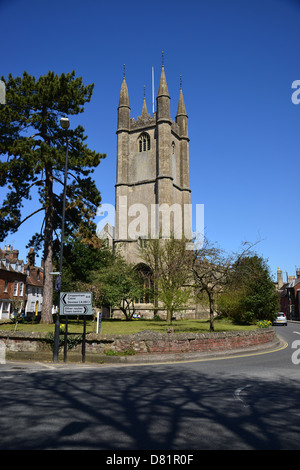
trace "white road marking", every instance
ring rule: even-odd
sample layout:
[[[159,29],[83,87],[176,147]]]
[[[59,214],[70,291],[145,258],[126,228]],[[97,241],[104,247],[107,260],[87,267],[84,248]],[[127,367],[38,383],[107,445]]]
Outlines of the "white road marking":
[[[234,396],[235,398],[243,403],[244,407],[247,407],[251,405],[247,404],[245,400],[241,397],[241,393],[247,388],[251,388],[253,386],[249,385],[246,385],[246,386],[239,388],[236,391],[235,389]]]

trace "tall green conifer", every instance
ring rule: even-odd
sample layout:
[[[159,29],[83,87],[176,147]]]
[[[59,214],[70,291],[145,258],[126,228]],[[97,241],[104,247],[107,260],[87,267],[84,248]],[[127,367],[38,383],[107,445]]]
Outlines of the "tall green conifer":
[[[105,156],[89,149],[85,143],[86,138],[84,129],[81,125],[72,130],[72,124],[67,132],[60,127],[60,118],[83,113],[85,104],[91,100],[94,85],[84,86],[80,77],[76,78],[74,72],[58,76],[52,72],[37,79],[24,72],[22,77],[1,77],[6,86],[6,104],[0,107],[0,186],[5,187],[7,191],[5,200],[0,201],[0,239],[2,240],[10,233],[17,232],[21,225],[37,213],[41,213],[41,231],[33,235],[27,246],[34,246],[39,250],[43,244],[44,252],[44,295],[41,321],[46,323],[53,322],[51,314],[53,287],[51,274],[53,254],[58,245],[62,219],[63,184],[66,149],[66,136],[68,140],[68,184],[67,189],[65,235],[78,233],[81,238],[89,238],[95,234],[96,228],[93,220],[101,200],[100,193],[90,175]],[[22,214],[25,202],[33,198],[39,204],[31,214]]]

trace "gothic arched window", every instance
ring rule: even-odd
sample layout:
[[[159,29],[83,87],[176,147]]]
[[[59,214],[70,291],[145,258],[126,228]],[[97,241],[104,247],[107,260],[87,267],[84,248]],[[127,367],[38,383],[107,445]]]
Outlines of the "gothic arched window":
[[[139,152],[143,152],[149,150],[150,150],[150,136],[146,133],[144,133],[140,135],[138,143],[139,147]]]
[[[138,273],[140,277],[143,290],[140,296],[140,297],[135,299],[135,303],[142,303],[140,304],[149,303],[153,303],[154,299],[153,298],[153,277],[151,269],[146,265],[143,263],[139,263],[135,268]]]

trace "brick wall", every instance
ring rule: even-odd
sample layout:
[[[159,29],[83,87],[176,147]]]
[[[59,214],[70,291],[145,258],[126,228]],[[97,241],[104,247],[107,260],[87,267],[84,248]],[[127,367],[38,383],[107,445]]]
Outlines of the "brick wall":
[[[87,335],[87,341],[86,350],[95,353],[99,352],[103,353],[107,350],[118,352],[133,350],[136,354],[155,353],[167,353],[210,352],[226,350],[232,350],[256,346],[268,343],[274,341],[275,337],[275,333],[273,328],[268,328],[264,329],[259,329],[246,332],[232,332],[199,334],[183,334],[162,334],[149,331],[140,332],[133,335],[108,335],[102,336],[94,334]]]

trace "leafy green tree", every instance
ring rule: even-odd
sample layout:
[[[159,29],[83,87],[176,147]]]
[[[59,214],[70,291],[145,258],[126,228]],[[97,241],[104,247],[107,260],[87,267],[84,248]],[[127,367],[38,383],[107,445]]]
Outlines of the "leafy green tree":
[[[279,299],[273,282],[271,278],[270,271],[266,261],[257,255],[253,255],[240,258],[233,265],[229,276],[228,281],[223,293],[218,300],[218,309],[235,321],[245,323],[249,323],[258,320],[268,320],[272,321],[279,307]]]
[[[65,242],[63,257],[63,273],[61,287],[61,291],[74,291],[82,290],[83,286],[86,290],[91,283],[95,272],[97,272],[104,268],[109,266],[113,262],[114,256],[112,249],[106,246],[104,242],[95,236],[91,244],[90,240],[86,241],[77,237],[71,237]],[[58,267],[60,262],[57,258],[55,261]]]
[[[90,285],[96,305],[99,307],[104,305],[108,305],[121,311],[125,316],[126,320],[131,320],[135,312],[135,300],[143,294],[144,290],[142,279],[135,267],[129,263],[126,262],[120,255],[116,254],[112,263],[98,272],[93,272],[92,280]]]
[[[58,250],[59,242],[58,233],[62,226],[63,184],[67,137],[69,154],[68,163],[68,182],[66,198],[66,218],[65,231],[66,237],[70,234],[78,233],[82,238],[89,238],[97,231],[93,219],[101,200],[100,193],[90,175],[104,156],[89,149],[85,143],[86,138],[84,128],[79,125],[75,129],[63,130],[60,125],[60,118],[84,112],[84,105],[92,99],[93,85],[84,86],[81,78],[76,78],[74,72],[58,76],[52,72],[37,79],[24,72],[22,77],[1,77],[6,86],[6,105],[0,107],[0,185],[8,190],[5,200],[1,202],[0,213],[0,239],[4,239],[8,233],[15,233],[22,224],[37,213],[41,213],[41,229],[33,235],[27,246],[34,246],[37,251],[43,246],[44,252],[44,296],[41,322],[52,323],[51,309],[52,305],[53,285],[51,274],[53,254]],[[22,215],[24,203],[33,198],[40,205],[30,214]]]

